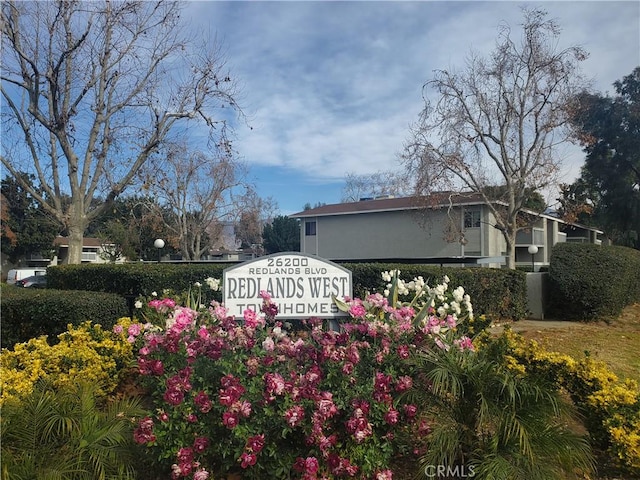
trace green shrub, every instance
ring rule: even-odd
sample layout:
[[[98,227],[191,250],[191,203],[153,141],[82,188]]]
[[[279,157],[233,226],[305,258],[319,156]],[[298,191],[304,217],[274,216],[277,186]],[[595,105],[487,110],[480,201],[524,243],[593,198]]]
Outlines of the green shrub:
[[[478,315],[486,315],[492,318],[507,318],[517,320],[524,318],[527,312],[526,276],[523,272],[499,269],[442,267],[433,265],[378,263],[343,263],[342,266],[352,271],[354,296],[364,297],[366,292],[383,291],[384,283],[381,279],[381,272],[399,269],[406,278],[421,276],[428,282],[433,284],[440,283],[444,275],[448,276],[453,287],[463,285],[471,297]],[[148,297],[154,290],[159,294],[166,289],[176,292],[189,291],[197,281],[201,283],[208,277],[222,279],[224,270],[231,264],[205,264],[131,263],[130,264],[68,265],[48,268],[49,285],[54,288],[97,291]],[[205,304],[212,300],[222,301],[221,293],[203,289]]]
[[[444,275],[448,275],[452,288],[462,285],[471,297],[476,315],[485,315],[492,318],[504,318],[519,320],[526,317],[527,311],[527,301],[526,274],[520,271],[485,268],[467,268],[445,267],[429,265],[367,263],[345,263],[341,265],[353,272],[353,292],[355,297],[364,297],[367,291],[374,292],[382,292],[384,285],[380,275],[382,271],[400,270],[403,278],[411,278],[422,276],[426,282],[432,285],[440,283]]]
[[[101,324],[105,329],[110,329],[120,317],[128,316],[129,312],[126,299],[119,295],[111,293],[76,291],[67,291],[48,289],[22,289],[11,287],[2,288],[2,297],[0,305],[2,312],[2,331],[1,344],[3,348],[10,348],[16,343],[23,342],[44,335],[54,338],[59,334],[67,330],[69,323],[76,326],[86,321],[90,321]]]
[[[525,372],[529,375],[543,375],[566,391],[570,396],[582,417],[589,434],[592,446],[605,453],[606,460],[629,474],[628,478],[640,478],[640,390],[637,382],[629,379],[622,381],[602,362],[598,362],[587,356],[577,359],[559,353],[546,351],[536,341],[529,341],[507,329],[503,334],[500,341],[506,345],[505,358],[516,371]]]
[[[98,264],[64,265],[48,268],[48,287],[66,290],[84,290],[98,292],[107,292],[121,295],[148,296],[155,291],[159,293],[166,289],[178,292],[188,291],[197,282],[203,283],[206,278],[210,277],[218,279],[222,278],[223,270],[231,264],[213,264],[209,263],[189,264],[147,263],[128,263],[124,264]],[[215,299],[221,301],[220,293],[206,292],[212,297],[204,299],[208,301]]]
[[[144,412],[139,400],[130,398],[116,399],[104,405],[96,404],[95,390],[100,386],[83,382],[70,391],[56,389],[46,382],[38,382],[34,391],[23,399],[10,401],[3,405],[1,437],[2,461],[2,479],[55,479],[81,480],[114,478],[123,479],[136,479],[135,466],[139,463],[133,440],[133,418],[141,416]]]
[[[589,244],[562,243],[555,246],[552,250],[549,272],[550,288],[549,294],[551,314],[557,317],[584,320],[606,318],[616,318],[625,307],[640,300],[640,251],[625,247],[615,246],[601,246]]]

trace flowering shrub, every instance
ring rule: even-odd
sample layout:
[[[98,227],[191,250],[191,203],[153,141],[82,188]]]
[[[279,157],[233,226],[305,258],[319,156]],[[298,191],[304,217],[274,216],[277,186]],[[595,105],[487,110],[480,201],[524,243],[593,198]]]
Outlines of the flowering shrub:
[[[131,333],[139,334],[145,328],[127,318],[121,318],[113,331],[103,330],[99,324],[83,323],[76,327],[69,325],[68,330],[58,336],[58,343],[50,346],[45,336],[14,345],[13,350],[3,349],[0,355],[0,364],[2,371],[0,383],[0,404],[11,398],[19,398],[31,393],[34,385],[39,379],[48,379],[56,389],[67,389],[77,384],[80,380],[99,385],[96,394],[101,397],[112,393],[118,384],[127,367],[131,367],[134,361],[133,346],[134,337]]]
[[[509,355],[522,371],[541,373],[567,390],[583,417],[594,445],[608,452],[610,457],[618,460],[620,464],[635,474],[640,474],[640,391],[637,382],[628,379],[622,382],[602,362],[598,362],[589,357],[577,360],[567,355],[545,351],[534,341],[528,341],[508,330],[504,335],[509,349]]]
[[[405,393],[411,390],[414,382],[407,359],[417,348],[472,349],[470,339],[457,333],[461,321],[472,316],[471,302],[461,287],[449,293],[447,282],[430,289],[421,278],[405,284],[396,272],[384,272],[388,283],[387,297],[377,292],[362,299],[335,299],[339,308],[349,313],[349,321],[341,325],[340,332],[324,328],[321,319],[304,320],[305,329],[295,334],[288,331],[284,323],[277,321],[277,308],[267,292],[260,292],[264,302],[260,313],[247,310],[240,322],[228,315],[224,306],[214,302],[207,309],[195,310],[178,305],[169,299],[156,299],[150,306],[167,320],[162,332],[150,330],[139,336],[138,368],[154,402],[155,412],[139,422],[134,440],[147,446],[174,478],[207,479],[212,472],[244,471],[243,478],[359,478],[392,479],[393,473],[389,467],[392,457],[402,446],[398,439],[418,419],[418,406],[408,402]],[[399,295],[415,292],[412,301],[399,301]]]

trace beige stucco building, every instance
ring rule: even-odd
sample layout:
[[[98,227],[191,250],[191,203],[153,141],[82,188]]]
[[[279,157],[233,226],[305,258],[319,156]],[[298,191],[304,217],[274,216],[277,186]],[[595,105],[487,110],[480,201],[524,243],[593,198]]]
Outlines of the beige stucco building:
[[[301,221],[301,252],[337,261],[388,260],[418,260],[428,263],[441,263],[467,265],[476,264],[499,267],[505,264],[506,242],[501,232],[493,226],[495,222],[489,207],[479,196],[474,194],[460,195],[440,195],[426,207],[424,199],[419,200],[414,197],[365,199],[361,201],[320,206],[291,215]],[[560,242],[574,241],[599,244],[602,232],[596,229],[567,223],[551,215],[528,212],[534,219],[532,226],[517,233],[516,264],[535,265],[535,269],[548,265],[552,246]],[[538,248],[533,257],[529,251],[530,245]]]

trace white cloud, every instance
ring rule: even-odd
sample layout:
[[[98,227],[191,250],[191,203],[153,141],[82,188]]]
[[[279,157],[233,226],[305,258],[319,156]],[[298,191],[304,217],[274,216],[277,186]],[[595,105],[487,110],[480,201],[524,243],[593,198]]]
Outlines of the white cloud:
[[[394,167],[397,155],[422,105],[422,85],[433,75],[433,70],[462,67],[470,49],[486,54],[495,46],[498,25],[505,20],[515,30],[522,21],[520,3],[510,2],[192,2],[186,13],[225,42],[229,64],[244,85],[243,105],[254,130],[239,127],[237,146],[245,160],[251,165],[286,169],[287,175],[297,175],[311,182],[330,181],[343,178],[346,172],[369,173]],[[558,2],[539,2],[562,26],[561,47],[581,43],[592,55],[584,64],[585,74],[595,80],[595,87],[601,91],[612,91],[612,82],[631,72],[640,62],[640,5],[636,2]],[[582,160],[579,152],[575,148],[565,174],[575,178]]]

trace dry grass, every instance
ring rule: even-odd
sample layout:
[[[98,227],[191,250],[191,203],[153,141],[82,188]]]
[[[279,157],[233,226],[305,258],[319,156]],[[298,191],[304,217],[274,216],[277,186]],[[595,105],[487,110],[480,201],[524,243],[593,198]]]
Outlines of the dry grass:
[[[621,378],[631,378],[640,382],[640,304],[635,304],[626,308],[617,320],[607,323],[603,321],[588,323],[580,323],[568,322],[566,327],[558,326],[551,328],[544,328],[544,321],[532,323],[529,329],[526,323],[517,329],[525,338],[536,340],[547,350],[570,355],[577,359],[583,358],[586,354],[597,360],[605,362],[613,372]]]

